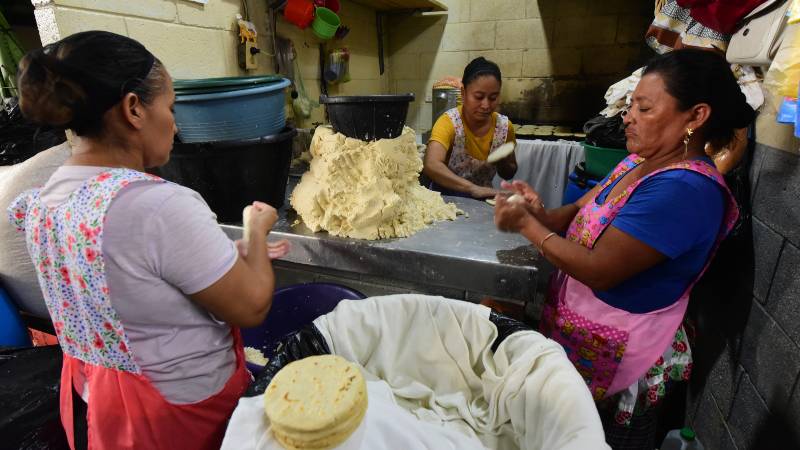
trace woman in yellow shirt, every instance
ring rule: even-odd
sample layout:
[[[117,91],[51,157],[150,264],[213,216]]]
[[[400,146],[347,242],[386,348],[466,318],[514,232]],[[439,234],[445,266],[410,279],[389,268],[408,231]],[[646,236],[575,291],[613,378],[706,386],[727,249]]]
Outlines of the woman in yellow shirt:
[[[516,141],[512,125],[508,118],[496,112],[502,84],[501,72],[495,63],[479,57],[468,64],[464,71],[462,91],[463,106],[451,109],[438,118],[432,130],[424,161],[424,174],[433,181],[433,188],[442,192],[479,198],[493,197],[497,192],[492,186],[492,179],[496,173],[506,180],[512,179],[518,169],[514,153],[494,164],[486,163],[488,155],[503,143]]]

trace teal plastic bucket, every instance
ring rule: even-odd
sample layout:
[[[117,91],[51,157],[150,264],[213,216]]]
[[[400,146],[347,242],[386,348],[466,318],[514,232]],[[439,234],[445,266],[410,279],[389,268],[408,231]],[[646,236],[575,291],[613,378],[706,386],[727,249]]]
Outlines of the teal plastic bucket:
[[[290,80],[283,79],[279,82],[255,86],[251,88],[219,92],[206,92],[198,94],[176,94],[175,118],[178,129],[178,138],[185,143],[211,142],[252,139],[279,133],[285,127],[285,94],[284,89],[290,85]]]

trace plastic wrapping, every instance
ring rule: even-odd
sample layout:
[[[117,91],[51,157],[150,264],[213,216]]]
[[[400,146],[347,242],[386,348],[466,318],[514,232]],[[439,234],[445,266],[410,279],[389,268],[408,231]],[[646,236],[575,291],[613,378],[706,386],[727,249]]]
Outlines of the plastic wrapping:
[[[280,341],[278,349],[265,368],[256,378],[245,393],[244,397],[252,397],[258,395],[263,394],[274,376],[285,366],[291,362],[311,356],[329,354],[331,353],[324,338],[313,324],[309,324],[293,334],[286,337]]]
[[[798,83],[800,83],[800,25],[791,25],[786,31],[786,36],[768,71],[765,76],[764,87],[771,95],[785,97],[797,97]]]
[[[0,427],[0,434],[3,438],[0,448],[36,450],[43,449],[54,450],[69,449],[60,419],[59,408],[59,393],[62,359],[60,346],[45,346],[47,347],[0,348]]]
[[[325,339],[314,325],[310,324],[280,341],[278,350],[265,368],[256,378],[245,393],[245,397],[251,397],[263,394],[274,376],[285,366],[294,361],[316,355],[331,354],[330,350]],[[492,344],[492,350],[496,351],[499,345],[509,336],[519,331],[531,330],[531,327],[517,320],[492,311],[490,315],[490,320],[498,328],[498,336]]]
[[[67,139],[63,131],[45,127],[40,127],[24,119],[16,99],[11,99],[5,107],[0,107],[0,165],[11,165],[23,162],[41,151],[63,143]]]
[[[622,115],[619,114],[611,117],[607,117],[603,115],[599,115],[587,121],[584,125],[583,129],[586,134],[586,142],[594,146],[607,148],[622,149],[626,148],[627,140]]]

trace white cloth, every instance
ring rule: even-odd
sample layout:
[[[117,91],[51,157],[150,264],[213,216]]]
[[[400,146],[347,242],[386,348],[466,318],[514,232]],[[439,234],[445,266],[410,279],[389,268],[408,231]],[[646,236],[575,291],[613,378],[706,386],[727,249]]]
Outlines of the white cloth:
[[[458,432],[433,424],[420,421],[410,413],[396,404],[391,389],[384,381],[371,381],[367,383],[368,401],[368,408],[364,419],[358,429],[343,443],[332,450],[485,450],[481,441]],[[226,450],[286,450],[273,437],[264,410],[264,394],[254,397],[241,399],[231,418],[221,449]]]
[[[235,369],[235,355],[229,326],[214,319],[211,314],[187,297],[213,284],[229,271],[239,256],[235,246],[220,228],[213,213],[196,192],[173,183],[136,183],[122,190],[109,207],[104,226],[102,248],[111,301],[130,340],[130,345],[136,360],[146,375],[168,401],[179,404],[194,403],[205,399],[221,390]],[[54,172],[42,190],[42,200],[45,205],[54,206],[60,204],[86,180],[108,169],[104,167],[80,166],[62,166]]]
[[[325,338],[332,352],[361,365],[368,380],[383,380],[389,384],[399,404],[423,420],[478,437],[486,447],[494,449],[577,449],[607,449],[599,416],[585,383],[568,359],[560,345],[533,331],[517,332],[505,339],[495,353],[490,349],[499,332],[489,318],[490,310],[483,306],[437,297],[407,294],[343,302],[332,312],[315,320],[314,324]]]
[[[576,141],[561,140],[555,141],[518,139],[515,151],[518,169],[514,179],[525,181],[538,192],[546,208],[555,208],[561,206],[569,175],[574,169],[576,165],[584,159],[584,147]],[[493,181],[493,186],[498,189],[502,180],[496,176]]]
[[[762,106],[765,100],[762,84],[764,80],[760,80],[753,67],[735,64],[731,66],[741,90],[745,96],[748,104],[756,111]]]
[[[612,117],[618,114],[626,108],[631,102],[632,94],[641,78],[644,68],[639,68],[626,78],[610,86],[605,94],[605,99],[608,106],[600,112],[607,117]]]

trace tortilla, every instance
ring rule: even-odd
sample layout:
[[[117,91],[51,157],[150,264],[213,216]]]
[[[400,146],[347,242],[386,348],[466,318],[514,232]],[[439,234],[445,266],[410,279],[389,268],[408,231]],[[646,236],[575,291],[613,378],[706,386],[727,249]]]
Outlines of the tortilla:
[[[368,404],[365,380],[358,367],[342,358],[334,355],[322,355],[307,358],[290,363],[278,372],[268,387],[265,394],[265,410],[276,439],[287,448],[300,450],[313,449],[329,449],[337,446],[343,442],[357,429],[364,417]]]
[[[491,164],[493,164],[507,157],[513,153],[515,149],[515,142],[508,142],[503,144],[490,153],[486,161]]]
[[[487,199],[485,200],[489,205],[494,206],[496,205],[496,201],[493,199]]]

